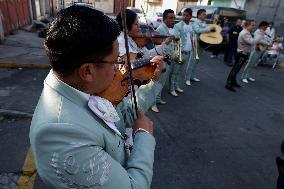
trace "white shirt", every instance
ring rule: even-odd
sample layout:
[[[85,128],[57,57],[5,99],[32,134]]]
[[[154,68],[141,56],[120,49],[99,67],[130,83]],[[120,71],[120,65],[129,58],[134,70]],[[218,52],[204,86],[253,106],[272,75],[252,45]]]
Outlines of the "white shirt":
[[[274,39],[275,37],[275,29],[273,28],[267,27],[266,31],[265,32],[266,34],[270,36],[271,39]]]
[[[185,32],[187,37],[186,38],[186,43],[184,45],[182,50],[186,52],[188,52],[192,50],[192,46],[191,35],[193,31],[191,24],[188,24],[184,23],[184,28],[183,26],[184,32]]]
[[[275,54],[279,54],[279,51],[283,49],[282,43],[273,43],[272,48],[272,49],[267,51],[267,53],[272,55]],[[281,49],[279,50],[274,50],[277,48]]]

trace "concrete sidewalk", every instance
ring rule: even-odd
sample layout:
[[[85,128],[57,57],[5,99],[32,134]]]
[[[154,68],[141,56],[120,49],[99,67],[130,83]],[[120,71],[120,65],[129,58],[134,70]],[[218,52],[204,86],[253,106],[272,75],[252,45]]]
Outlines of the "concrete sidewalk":
[[[15,67],[30,67],[49,68],[49,60],[46,54],[43,44],[43,38],[39,38],[37,33],[18,30],[15,35],[11,35],[6,38],[0,45],[0,67],[12,68]]]

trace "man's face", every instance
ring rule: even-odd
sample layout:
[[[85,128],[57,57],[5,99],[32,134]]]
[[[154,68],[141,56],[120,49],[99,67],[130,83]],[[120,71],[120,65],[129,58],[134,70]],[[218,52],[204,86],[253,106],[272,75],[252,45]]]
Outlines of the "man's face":
[[[255,29],[256,25],[256,23],[255,22],[251,22],[250,25],[247,26],[247,30],[251,32]]]
[[[242,22],[239,18],[236,23],[237,26],[241,27],[242,23]]]
[[[168,13],[166,19],[165,18],[164,22],[169,28],[173,28],[175,23],[175,14],[173,13]]]
[[[206,12],[202,12],[198,17],[200,20],[204,21],[206,17]]]
[[[187,12],[183,12],[183,21],[187,23],[190,21],[192,16]]]
[[[93,64],[93,72],[91,72],[93,79],[92,83],[93,81],[92,88],[93,86],[92,93],[94,94],[99,93],[103,91],[108,88],[113,80],[116,68],[115,66],[117,66],[116,64],[119,52],[118,49],[118,42],[116,39],[113,44],[113,51],[102,60],[102,61],[107,62],[109,63],[97,63],[100,65]]]

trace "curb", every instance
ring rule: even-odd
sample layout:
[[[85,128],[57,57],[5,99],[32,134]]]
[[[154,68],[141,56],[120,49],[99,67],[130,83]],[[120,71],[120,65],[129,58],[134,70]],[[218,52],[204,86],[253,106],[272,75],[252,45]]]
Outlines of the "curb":
[[[14,117],[21,118],[32,118],[33,115],[32,114],[19,111],[12,110],[0,109],[0,115],[9,117],[13,117],[14,119]]]
[[[29,63],[25,63],[21,64],[13,62],[0,62],[0,68],[35,68],[46,69],[50,69],[51,67],[51,65],[49,64],[39,64]]]

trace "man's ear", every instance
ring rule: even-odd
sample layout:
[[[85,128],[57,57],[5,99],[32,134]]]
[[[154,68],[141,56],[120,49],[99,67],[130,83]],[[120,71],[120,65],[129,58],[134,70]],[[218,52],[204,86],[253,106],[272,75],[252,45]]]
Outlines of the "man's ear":
[[[93,76],[94,70],[95,72],[94,68],[94,65],[92,64],[82,64],[79,69],[78,71],[80,78],[84,81],[92,82],[94,78]]]

